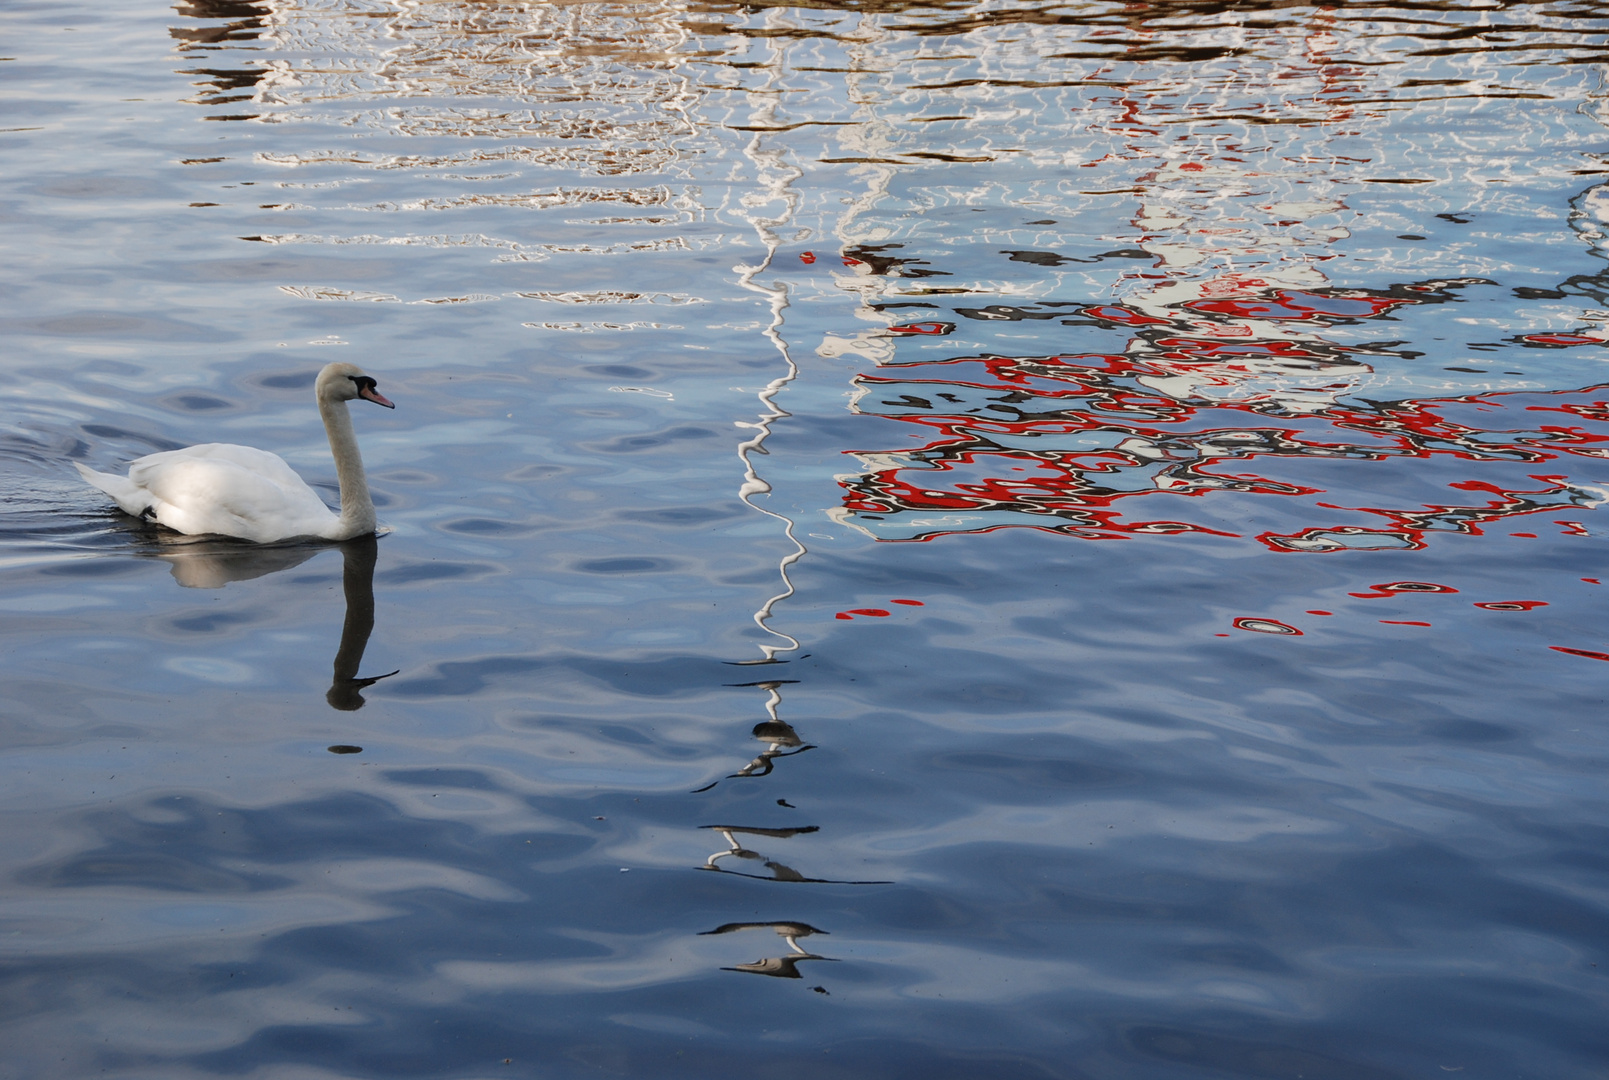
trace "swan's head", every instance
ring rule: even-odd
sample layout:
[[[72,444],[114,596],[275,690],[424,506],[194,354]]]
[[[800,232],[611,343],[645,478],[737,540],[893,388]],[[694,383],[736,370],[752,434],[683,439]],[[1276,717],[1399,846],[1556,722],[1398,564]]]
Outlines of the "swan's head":
[[[395,408],[394,404],[378,392],[375,379],[367,375],[354,364],[343,362],[331,362],[321,371],[316,382],[315,390],[318,401],[348,401],[360,398],[390,408]]]

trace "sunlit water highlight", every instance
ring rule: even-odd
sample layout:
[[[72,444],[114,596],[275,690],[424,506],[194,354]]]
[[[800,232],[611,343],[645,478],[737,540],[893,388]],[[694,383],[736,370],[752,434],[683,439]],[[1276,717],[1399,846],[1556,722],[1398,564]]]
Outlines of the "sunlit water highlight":
[[[178,6],[15,4],[4,12],[0,483],[0,934],[4,1077],[1243,1077],[1602,1076],[1609,963],[1602,503],[1609,498],[1609,209],[1602,11],[1582,2],[1239,8],[1211,3],[736,5],[191,0]],[[333,548],[181,539],[115,514],[72,470],[210,440],[274,449],[335,500],[311,379],[330,358],[361,362],[399,409],[354,414],[386,535]]]

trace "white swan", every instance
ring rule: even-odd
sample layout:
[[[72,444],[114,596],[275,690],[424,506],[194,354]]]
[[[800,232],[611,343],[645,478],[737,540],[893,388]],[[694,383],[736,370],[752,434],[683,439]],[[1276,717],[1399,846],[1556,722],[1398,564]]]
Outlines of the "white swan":
[[[375,380],[350,363],[329,363],[316,379],[315,394],[335,460],[341,495],[341,512],[338,517],[279,455],[250,447],[215,442],[152,454],[131,462],[127,477],[97,472],[75,463],[84,479],[112,497],[129,514],[150,519],[184,534],[219,534],[267,544],[306,536],[340,541],[375,532],[377,521],[346,402],[358,397],[392,409],[395,405],[377,392]]]

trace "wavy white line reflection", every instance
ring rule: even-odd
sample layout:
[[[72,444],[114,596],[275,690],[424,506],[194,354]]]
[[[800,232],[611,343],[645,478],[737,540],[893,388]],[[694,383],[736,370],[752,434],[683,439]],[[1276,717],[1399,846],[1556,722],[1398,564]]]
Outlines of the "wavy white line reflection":
[[[798,377],[799,369],[781,332],[789,302],[788,287],[782,282],[760,283],[758,276],[769,268],[782,241],[775,230],[794,219],[801,199],[792,186],[804,171],[783,161],[785,150],[764,148],[765,132],[754,130],[743,152],[755,165],[757,182],[771,197],[763,203],[782,202],[780,216],[768,217],[740,210],[740,215],[752,225],[765,249],[765,256],[755,265],[740,264],[734,268],[741,288],[766,296],[770,310],[770,323],[761,333],[781,355],[786,369],[758,392],[757,398],[764,411],[756,422],[737,421],[737,426],[756,432],[737,447],[745,475],[737,496],[750,507],[783,523],[784,534],[794,548],[778,562],[783,589],[768,599],[753,615],[757,627],[778,641],[763,641],[759,646],[764,659],[747,663],[776,663],[777,654],[800,649],[799,640],[768,625],[776,605],[796,592],[788,572],[808,550],[795,534],[795,521],[755,502],[755,496],[769,494],[772,486],[759,475],[752,455],[765,453],[764,444],[775,421],[792,415],[775,401],[780,392]],[[778,43],[772,47],[765,84],[748,95],[752,105],[748,128],[776,127],[777,87],[782,78],[786,46]],[[780,9],[773,9],[766,18],[767,28],[780,29],[783,21]]]

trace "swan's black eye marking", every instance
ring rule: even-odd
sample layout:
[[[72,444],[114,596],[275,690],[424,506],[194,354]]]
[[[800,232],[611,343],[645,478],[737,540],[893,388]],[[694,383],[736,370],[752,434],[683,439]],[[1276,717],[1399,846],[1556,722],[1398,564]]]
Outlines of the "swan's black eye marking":
[[[347,377],[352,380],[357,388],[358,397],[370,401],[388,408],[395,408],[394,404],[378,392],[376,379],[365,375],[351,376]]]

